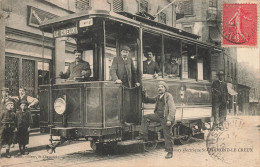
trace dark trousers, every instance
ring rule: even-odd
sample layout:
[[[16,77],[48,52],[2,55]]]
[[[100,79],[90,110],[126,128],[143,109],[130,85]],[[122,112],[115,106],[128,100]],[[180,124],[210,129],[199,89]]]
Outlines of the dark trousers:
[[[217,125],[222,125],[223,123],[226,119],[227,112],[226,105],[225,103],[216,103],[218,104],[213,104],[213,108],[214,124]]]
[[[159,122],[161,125],[163,129],[163,131],[165,142],[165,148],[166,152],[172,152],[173,150],[173,141],[172,126],[166,126],[167,120],[164,118],[159,117],[157,114],[147,114],[149,115],[144,115],[142,120],[141,127],[141,132],[139,133],[145,137],[149,136],[148,135],[149,121],[154,122]]]

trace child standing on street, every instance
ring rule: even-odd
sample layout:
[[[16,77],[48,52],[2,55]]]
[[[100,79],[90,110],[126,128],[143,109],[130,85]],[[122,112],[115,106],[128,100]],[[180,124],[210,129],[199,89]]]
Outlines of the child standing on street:
[[[25,151],[25,147],[28,143],[29,145],[29,134],[30,126],[32,123],[32,119],[31,114],[28,108],[28,103],[26,100],[22,100],[20,104],[20,108],[18,112],[16,114],[16,118],[17,136],[17,141],[19,145],[20,154],[19,152],[18,155],[25,155],[29,153]]]
[[[15,114],[13,111],[14,107],[14,103],[13,101],[9,99],[9,100],[5,102],[5,107],[4,111],[0,113],[0,158],[1,156],[1,151],[2,145],[7,144],[6,155],[7,158],[9,158],[11,157],[10,152],[10,145],[11,145],[13,141],[13,137],[15,128]]]

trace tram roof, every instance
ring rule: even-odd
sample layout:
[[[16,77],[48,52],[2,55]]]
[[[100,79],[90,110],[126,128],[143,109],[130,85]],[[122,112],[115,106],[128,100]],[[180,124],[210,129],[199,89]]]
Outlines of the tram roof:
[[[117,21],[126,23],[134,26],[138,26],[138,27],[142,26],[149,29],[154,29],[154,31],[160,31],[160,30],[167,33],[168,32],[170,36],[175,36],[178,38],[183,39],[188,42],[195,43],[208,46],[211,46],[218,49],[223,50],[223,49],[217,46],[213,45],[200,41],[198,41],[199,36],[195,34],[190,33],[177,28],[166,25],[137,15],[125,12],[120,12],[116,13],[111,11],[101,10],[87,10],[85,11],[68,15],[44,21],[39,27],[41,31],[52,33],[54,27],[58,27],[64,25],[71,22],[72,21],[77,21],[89,18],[100,17],[106,18]]]

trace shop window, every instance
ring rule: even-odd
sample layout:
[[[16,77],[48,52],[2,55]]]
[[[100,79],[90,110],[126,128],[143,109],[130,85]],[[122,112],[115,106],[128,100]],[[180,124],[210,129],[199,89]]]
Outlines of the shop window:
[[[123,0],[113,0],[113,10],[114,12],[118,12],[123,11]]]
[[[86,10],[90,9],[91,5],[91,0],[76,0],[75,3],[75,8],[79,10]]]
[[[36,61],[32,60],[23,59],[22,62],[22,87],[26,89],[29,95],[33,96],[34,95],[35,85],[35,62]]]
[[[9,87],[10,95],[18,95],[19,85],[19,58],[9,57],[6,56],[5,61],[5,85],[8,89]]]
[[[158,17],[159,21],[159,23],[167,24],[166,23],[167,21],[166,16],[167,18],[166,13],[161,12],[159,15],[159,19]]]
[[[142,12],[148,12],[148,2],[144,0],[141,0],[140,3],[140,7],[139,11]]]
[[[38,85],[40,85],[49,84],[50,82],[50,64],[49,62],[45,62],[39,61],[37,62],[38,70],[37,68],[38,72]]]

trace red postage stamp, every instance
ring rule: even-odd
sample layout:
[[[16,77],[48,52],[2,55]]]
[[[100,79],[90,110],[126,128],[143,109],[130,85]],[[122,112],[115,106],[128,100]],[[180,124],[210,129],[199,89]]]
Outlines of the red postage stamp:
[[[225,46],[242,46],[240,45],[247,46],[256,46],[257,44],[257,4],[223,4],[222,28],[222,45]]]

